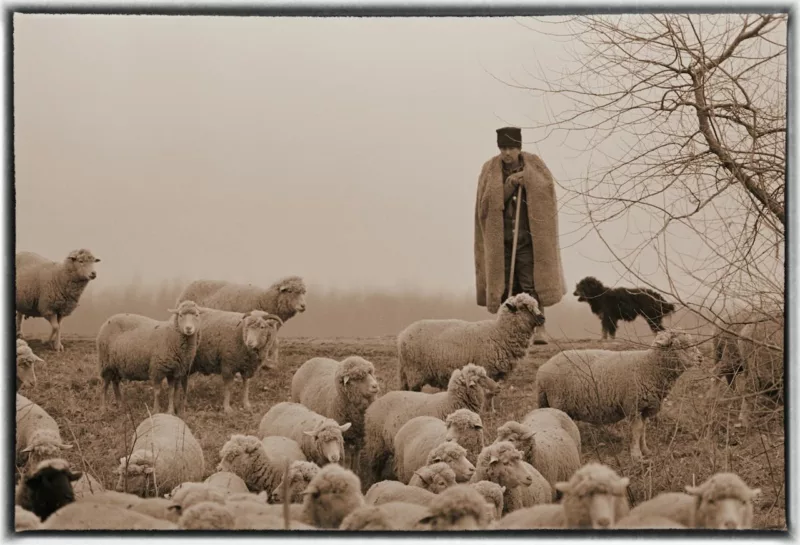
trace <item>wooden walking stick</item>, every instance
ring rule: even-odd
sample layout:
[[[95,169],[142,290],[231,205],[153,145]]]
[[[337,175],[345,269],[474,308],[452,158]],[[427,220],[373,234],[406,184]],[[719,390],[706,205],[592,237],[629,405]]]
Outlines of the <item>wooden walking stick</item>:
[[[522,186],[521,183],[518,187],[516,198],[517,202],[516,203],[515,220],[513,234],[513,241],[509,280],[508,298],[513,295],[514,275],[515,263],[517,248],[519,225],[520,211],[522,199]]]

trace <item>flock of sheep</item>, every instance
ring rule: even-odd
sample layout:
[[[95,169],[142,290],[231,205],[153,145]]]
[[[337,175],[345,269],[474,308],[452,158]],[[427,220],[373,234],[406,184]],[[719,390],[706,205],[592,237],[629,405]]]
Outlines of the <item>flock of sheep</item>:
[[[481,414],[494,409],[493,401],[502,381],[526,354],[532,334],[545,320],[535,299],[524,293],[507,298],[493,319],[476,322],[457,320],[419,320],[400,333],[397,341],[399,390],[382,393],[372,363],[356,354],[341,361],[316,356],[302,364],[292,377],[290,400],[274,404],[261,418],[256,436],[233,434],[220,448],[220,463],[208,478],[202,448],[182,418],[191,373],[222,375],[224,412],[231,412],[230,387],[237,373],[243,380],[243,407],[250,408],[248,381],[258,369],[279,365],[278,334],[282,324],[305,309],[305,285],[299,277],[287,277],[266,288],[203,280],[192,282],[182,293],[166,322],[129,314],[114,314],[101,327],[97,336],[98,373],[103,379],[104,405],[111,385],[118,405],[126,404],[119,387],[122,381],[150,381],[154,394],[153,412],[138,425],[129,452],[119,460],[115,490],[108,490],[90,474],[73,470],[61,452],[73,447],[62,440],[57,422],[39,406],[17,393],[16,454],[21,473],[16,492],[16,530],[159,529],[234,529],[451,530],[571,528],[680,528],[751,529],[754,499],[760,492],[732,473],[717,473],[699,485],[662,493],[632,509],[627,501],[629,480],[606,465],[582,460],[581,436],[575,421],[602,424],[630,421],[630,457],[640,461],[650,454],[644,428],[682,373],[702,360],[691,336],[673,329],[659,331],[650,347],[643,350],[565,350],[550,358],[537,372],[538,407],[498,428],[494,439],[485,437]],[[17,253],[17,337],[24,317],[43,317],[51,323],[53,349],[62,350],[60,322],[74,310],[99,261],[89,250],[76,250],[59,264],[29,252]],[[21,337],[17,341],[17,387],[35,387],[35,365],[41,361]],[[167,411],[162,413],[158,392],[166,378],[169,397]],[[434,394],[421,391],[425,384],[442,390]],[[737,365],[747,367],[747,355]]]

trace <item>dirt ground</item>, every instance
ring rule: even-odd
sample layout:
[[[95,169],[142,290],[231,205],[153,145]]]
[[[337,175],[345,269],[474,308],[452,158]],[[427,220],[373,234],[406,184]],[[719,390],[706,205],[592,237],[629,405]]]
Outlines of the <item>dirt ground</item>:
[[[736,471],[750,486],[762,488],[762,495],[755,500],[755,527],[765,529],[785,529],[784,421],[782,408],[765,412],[746,432],[734,426],[738,403],[710,377],[709,347],[705,346],[706,364],[686,372],[677,382],[658,417],[647,424],[648,443],[655,454],[644,464],[631,462],[628,450],[629,427],[624,423],[601,427],[580,423],[583,462],[601,461],[632,480],[628,496],[634,505],[664,491],[681,491],[686,484],[698,484],[716,471]],[[38,385],[32,391],[24,388],[19,392],[43,407],[59,422],[64,440],[76,444],[65,456],[70,462],[97,477],[107,487],[115,485],[112,473],[130,441],[136,425],[147,416],[147,407],[153,406],[150,384],[123,382],[122,389],[132,412],[126,413],[113,406],[106,412],[101,410],[101,387],[93,338],[64,338],[65,353],[57,354],[35,339],[28,339],[33,350],[47,362],[37,370]],[[281,368],[268,372],[260,371],[251,383],[252,412],[244,412],[241,403],[241,383],[235,384],[232,397],[233,415],[223,414],[221,377],[192,376],[187,409],[183,416],[204,450],[206,476],[214,472],[219,459],[219,450],[232,433],[255,434],[261,417],[275,403],[288,400],[292,374],[306,360],[317,355],[338,359],[357,354],[373,362],[384,393],[397,388],[395,342],[393,337],[319,339],[295,337],[281,339]],[[630,348],[624,341],[608,342],[579,340],[535,347],[509,377],[495,401],[497,416],[483,414],[487,443],[494,440],[496,428],[509,420],[517,420],[536,407],[534,385],[537,368],[562,348]]]

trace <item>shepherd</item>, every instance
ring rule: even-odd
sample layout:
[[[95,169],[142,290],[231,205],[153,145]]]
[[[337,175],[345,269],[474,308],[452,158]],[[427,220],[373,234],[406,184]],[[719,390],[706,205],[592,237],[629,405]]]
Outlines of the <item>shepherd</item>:
[[[521,128],[504,127],[496,130],[499,153],[483,164],[478,181],[475,211],[475,236],[474,245],[477,297],[477,303],[494,315],[509,296],[525,291],[539,302],[540,309],[557,304],[567,292],[560,254],[557,204],[554,181],[551,173],[540,157],[522,150]],[[547,344],[544,327],[537,327],[533,340],[534,344]]]

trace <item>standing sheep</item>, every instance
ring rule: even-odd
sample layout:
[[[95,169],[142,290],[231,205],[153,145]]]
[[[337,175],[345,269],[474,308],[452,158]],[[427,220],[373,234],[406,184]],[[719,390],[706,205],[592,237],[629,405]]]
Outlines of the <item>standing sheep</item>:
[[[142,497],[161,496],[185,481],[200,481],[205,471],[205,463],[202,449],[190,430],[183,420],[170,414],[158,413],[144,419],[135,430],[130,456],[120,457],[120,465],[113,473],[118,476],[116,491],[133,493]]]
[[[169,398],[168,413],[175,414],[175,397],[178,386],[182,387],[185,400],[189,372],[196,353],[200,335],[199,318],[203,311],[193,301],[183,301],[174,309],[167,310],[173,315],[166,321],[158,321],[148,317],[131,314],[117,314],[108,319],[100,328],[96,341],[100,375],[104,382],[103,391],[103,405],[107,407],[108,387],[112,382],[117,405],[123,405],[118,383],[123,379],[142,381],[152,380],[154,399],[154,412],[159,412],[159,392],[163,379],[167,378]]]
[[[90,281],[96,278],[95,263],[100,261],[87,248],[71,251],[62,263],[49,260],[33,252],[18,252],[15,257],[16,317],[16,336],[21,337],[22,320],[26,317],[41,317],[49,321],[52,329],[48,342],[52,343],[53,349],[60,352],[64,350],[61,340],[61,324],[64,318],[72,314],[77,307],[81,296]]]
[[[398,372],[402,390],[420,391],[425,383],[438,388],[445,388],[453,372],[469,362],[484,367],[489,377],[495,380],[501,380],[511,373],[516,363],[525,356],[531,338],[536,327],[544,324],[545,319],[535,299],[526,293],[520,293],[507,299],[501,307],[496,318],[474,322],[454,319],[444,320],[420,320],[410,325],[398,335]]]
[[[35,387],[36,383],[35,367],[37,363],[42,363],[45,361],[34,353],[25,341],[21,339],[17,339],[16,348],[16,392],[23,386],[31,388]]]
[[[262,440],[254,436],[235,434],[223,445],[220,451],[221,460],[217,467],[217,471],[228,471],[242,478],[250,491],[255,492],[265,491],[268,495],[278,486],[286,469],[295,461],[307,461],[305,456],[296,442],[288,438],[277,436],[267,437]]]
[[[16,394],[16,431],[15,444],[17,465],[27,467],[33,467],[43,460],[60,456],[62,450],[69,450],[74,446],[63,442],[57,422],[41,407],[20,394]]]
[[[744,371],[737,383],[737,393],[743,398],[738,419],[742,426],[748,427],[753,394],[771,394],[776,401],[782,402],[784,394],[784,313],[766,316],[745,325],[741,330],[737,344],[744,366]]]
[[[294,374],[291,384],[291,401],[302,404],[316,413],[339,422],[348,422],[353,425],[343,435],[350,469],[356,469],[364,439],[364,415],[369,405],[377,398],[380,388],[374,375],[375,371],[372,363],[358,356],[351,356],[340,362],[333,359],[318,357],[309,360],[302,364]]]
[[[454,441],[446,441],[447,428],[445,422],[438,418],[426,416],[412,418],[400,428],[395,436],[393,444],[394,454],[394,472],[399,481],[408,484],[415,471],[427,464],[439,462],[445,462],[452,467],[456,474],[456,482],[468,482],[474,471],[474,466],[466,457],[467,453],[466,449]]]
[[[306,287],[302,278],[295,276],[289,276],[275,282],[267,289],[247,284],[237,284],[224,281],[208,280],[198,280],[189,284],[179,296],[178,301],[192,300],[201,306],[236,312],[249,312],[254,309],[277,315],[285,323],[298,313],[303,313],[306,309],[305,297]]]
[[[478,414],[468,409],[458,409],[446,417],[445,422],[447,430],[445,437],[445,441],[452,441],[456,442],[467,450],[467,458],[473,465],[477,463],[477,458],[485,446],[485,441],[482,420]]]
[[[298,403],[282,402],[273,406],[261,419],[258,430],[259,437],[280,436],[292,439],[298,443],[307,459],[315,463],[321,467],[329,463],[340,463],[344,456],[344,446],[343,435],[351,426],[350,422],[340,425],[334,420],[323,416]]]
[[[230,403],[231,387],[236,373],[240,373],[243,381],[243,406],[248,411],[252,409],[249,399],[249,381],[260,367],[271,368],[277,344],[278,332],[283,323],[280,317],[258,310],[245,313],[222,311],[203,307],[199,325],[201,333],[195,356],[190,373],[200,373],[205,375],[218,374],[222,376],[223,384],[223,409],[225,413],[232,413]]]
[[[431,416],[441,419],[459,409],[466,408],[475,411],[481,407],[485,399],[485,389],[494,389],[495,382],[487,376],[485,369],[473,364],[467,364],[461,369],[453,370],[447,391],[431,394],[421,392],[399,391],[388,392],[371,404],[365,414],[365,445],[364,450],[367,464],[365,475],[369,485],[379,480],[393,454],[394,437],[403,425],[416,416]]]
[[[632,420],[631,429],[632,434],[630,450],[632,459],[639,461],[651,453],[645,442],[645,420],[657,414],[664,399],[683,372],[701,360],[701,354],[688,335],[674,330],[665,330],[657,334],[650,348],[646,350],[616,351],[593,349],[564,351],[552,357],[538,369],[536,380],[540,407],[552,407],[562,410],[573,419],[598,424],[611,424],[627,418]]]

